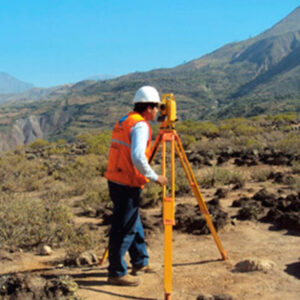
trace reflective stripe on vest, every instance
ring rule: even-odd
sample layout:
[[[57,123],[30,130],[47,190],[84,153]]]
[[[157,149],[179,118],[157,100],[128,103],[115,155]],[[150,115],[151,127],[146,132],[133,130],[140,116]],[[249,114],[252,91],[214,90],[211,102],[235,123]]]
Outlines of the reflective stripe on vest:
[[[131,145],[122,141],[120,141],[116,139],[112,139],[111,142],[118,143],[128,147],[131,147]]]
[[[111,181],[122,184],[135,187],[143,187],[145,183],[150,181],[138,171],[133,164],[131,158],[131,141],[130,136],[131,128],[137,123],[143,121],[148,125],[149,131],[149,136],[147,144],[146,153],[146,157],[149,158],[151,153],[150,152],[152,135],[151,132],[151,128],[147,121],[137,112],[131,112],[126,116],[116,123],[113,130],[111,144],[109,152],[108,163],[107,169],[105,175],[106,178]]]

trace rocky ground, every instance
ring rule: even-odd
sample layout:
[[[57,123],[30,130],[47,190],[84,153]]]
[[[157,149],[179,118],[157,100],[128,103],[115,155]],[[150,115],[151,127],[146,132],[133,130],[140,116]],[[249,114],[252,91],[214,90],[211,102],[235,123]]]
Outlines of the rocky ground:
[[[276,191],[270,192],[250,184],[241,191],[208,189],[203,192],[209,208],[223,246],[228,254],[228,260],[223,260],[210,234],[202,234],[207,232],[204,221],[199,212],[195,199],[191,196],[176,199],[177,204],[173,243],[173,299],[299,299],[300,285],[299,217],[299,196],[284,190],[281,194]],[[3,299],[59,299],[63,296],[71,296],[78,286],[77,295],[84,299],[164,299],[163,246],[163,235],[160,207],[141,211],[146,233],[151,263],[158,271],[154,274],[140,275],[142,283],[137,287],[120,287],[108,285],[106,281],[107,271],[107,262],[101,267],[92,257],[88,265],[69,267],[63,265],[63,250],[55,251],[49,256],[43,256],[32,253],[10,253],[3,251],[1,256],[1,277],[1,294]],[[82,217],[80,221],[95,224],[98,231],[104,231],[107,227],[102,225],[104,219]]]
[[[264,300],[299,299],[300,291],[300,199],[299,188],[295,187],[296,177],[291,170],[290,159],[299,161],[299,157],[290,157],[279,152],[277,154],[267,150],[261,153],[252,152],[244,155],[228,151],[221,153],[215,159],[214,164],[232,170],[237,170],[246,177],[245,184],[237,181],[219,186],[201,188],[219,237],[228,256],[227,260],[223,260],[200,212],[193,194],[179,194],[176,198],[176,221],[173,238],[173,284],[172,293],[173,299],[214,300],[228,299],[245,300],[260,299]],[[0,252],[0,295],[3,300],[50,299],[99,299],[103,300],[114,299],[136,299],[145,300],[164,299],[164,235],[162,221],[161,206],[147,205],[140,211],[146,234],[151,263],[157,271],[155,274],[145,274],[140,276],[142,284],[137,287],[118,287],[107,284],[107,262],[101,267],[98,261],[106,246],[105,239],[94,252],[86,253],[71,262],[65,260],[65,249],[60,249],[29,252],[12,251],[4,248]],[[86,224],[90,230],[95,232],[100,236],[105,236],[108,230],[111,212],[109,208],[102,207],[97,211],[90,211],[83,213],[82,208],[73,204],[79,201],[76,197],[69,202],[76,215],[76,224]],[[206,153],[189,153],[189,159],[193,164],[193,168],[201,167],[200,172],[205,173],[205,168],[212,168],[212,158]],[[267,166],[273,168],[264,181],[254,180],[250,176],[255,170],[260,171]],[[29,161],[45,153],[27,153]],[[49,172],[55,171],[58,167],[50,165]]]

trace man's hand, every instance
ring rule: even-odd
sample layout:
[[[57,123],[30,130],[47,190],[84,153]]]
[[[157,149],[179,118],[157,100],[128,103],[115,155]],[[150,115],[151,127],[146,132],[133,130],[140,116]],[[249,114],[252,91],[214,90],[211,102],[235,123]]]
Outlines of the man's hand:
[[[160,185],[161,186],[165,185],[165,183],[166,185],[168,181],[167,177],[166,177],[162,175],[158,175],[158,177],[156,181],[156,183]]]

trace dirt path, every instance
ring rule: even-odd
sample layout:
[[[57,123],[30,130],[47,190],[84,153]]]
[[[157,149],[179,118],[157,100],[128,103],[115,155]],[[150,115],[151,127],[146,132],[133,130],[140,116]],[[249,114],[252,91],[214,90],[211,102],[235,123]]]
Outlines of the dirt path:
[[[173,258],[173,299],[196,299],[199,294],[229,294],[237,299],[290,299],[299,299],[300,291],[300,279],[286,272],[288,265],[297,262],[300,256],[299,237],[285,235],[285,231],[268,231],[269,225],[249,222],[239,222],[235,226],[231,225],[221,231],[220,237],[229,257],[228,261],[222,261],[211,236],[194,236],[175,233],[174,237]],[[152,264],[158,268],[158,274],[141,274],[142,284],[137,287],[119,287],[106,285],[106,268],[83,269],[81,274],[75,275],[76,280],[80,287],[80,295],[86,299],[99,299],[103,300],[114,299],[164,299],[163,278],[163,235],[159,234],[151,239],[149,249]],[[258,272],[244,273],[232,272],[236,263],[247,258],[259,258],[271,260],[276,263],[276,267],[267,273]],[[299,275],[300,270],[295,275]]]
[[[223,261],[211,235],[197,236],[174,232],[173,247],[173,290],[172,295],[174,300],[196,300],[199,294],[228,294],[239,300],[278,300],[286,299],[295,300],[300,299],[300,236],[287,235],[285,230],[278,231],[270,230],[270,224],[264,224],[259,222],[241,221],[235,220],[217,233],[230,259]],[[99,299],[103,300],[134,299],[145,300],[164,299],[163,274],[163,232],[159,232],[148,237],[148,247],[151,263],[157,270],[157,274],[145,274],[140,276],[142,283],[137,287],[123,287],[111,286],[106,283],[107,273],[107,263],[102,267],[97,266],[84,268],[66,268],[43,271],[42,273],[49,276],[63,274],[71,275],[79,287],[79,295],[85,300],[92,300]],[[48,267],[47,262],[59,260],[63,255],[63,251],[56,251],[51,257],[43,257],[28,253],[15,253],[0,262],[1,274],[6,273]],[[234,268],[237,263],[248,258],[272,260],[276,265],[273,269],[266,273],[256,271],[245,273],[235,272]],[[234,216],[234,208],[229,207],[232,200],[221,200],[222,206]]]

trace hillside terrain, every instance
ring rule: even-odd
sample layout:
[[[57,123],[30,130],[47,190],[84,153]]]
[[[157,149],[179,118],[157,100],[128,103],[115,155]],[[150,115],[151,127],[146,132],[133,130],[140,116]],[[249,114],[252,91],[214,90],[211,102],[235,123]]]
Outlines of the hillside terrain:
[[[190,121],[179,122],[176,127],[204,197],[221,241],[230,258],[223,262],[191,192],[190,185],[178,161],[176,161],[176,225],[174,229],[173,274],[173,299],[199,300],[204,299],[266,300],[297,299],[300,291],[299,252],[300,222],[300,117],[295,113],[264,117],[226,119],[215,123]],[[0,266],[0,295],[2,300],[47,299],[142,299],[146,300],[163,299],[163,232],[161,198],[161,188],[154,184],[147,185],[142,194],[141,214],[145,229],[151,260],[157,271],[155,274],[145,274],[141,276],[142,284],[136,288],[111,286],[106,283],[107,265],[99,266],[99,260],[106,246],[112,208],[104,175],[110,138],[110,132],[80,134],[72,144],[60,139],[51,143],[40,139],[0,155]],[[153,166],[157,170],[161,169],[159,152]],[[154,137],[158,131],[154,127]]]
[[[0,97],[1,95],[1,94],[5,94],[20,93],[28,90],[34,87],[33,86],[33,85],[22,81],[13,77],[6,73],[2,72],[0,72]],[[1,101],[1,96],[0,98],[0,103]]]
[[[136,90],[143,85],[152,85],[158,88],[160,93],[174,93],[177,102],[178,116],[179,120],[215,120],[240,116],[248,117],[260,115],[271,115],[287,112],[300,112],[300,6],[292,13],[269,29],[257,36],[243,41],[229,44],[211,53],[197,59],[173,68],[165,69],[158,69],[147,72],[137,72],[109,80],[98,81],[90,80],[82,81],[72,85],[61,86],[52,90],[47,89],[44,95],[40,89],[36,97],[31,93],[17,98],[23,101],[11,101],[0,106],[0,150],[10,149],[14,145],[26,143],[38,138],[53,140],[60,138],[71,140],[80,132],[111,128],[115,120],[131,109],[131,101]]]

